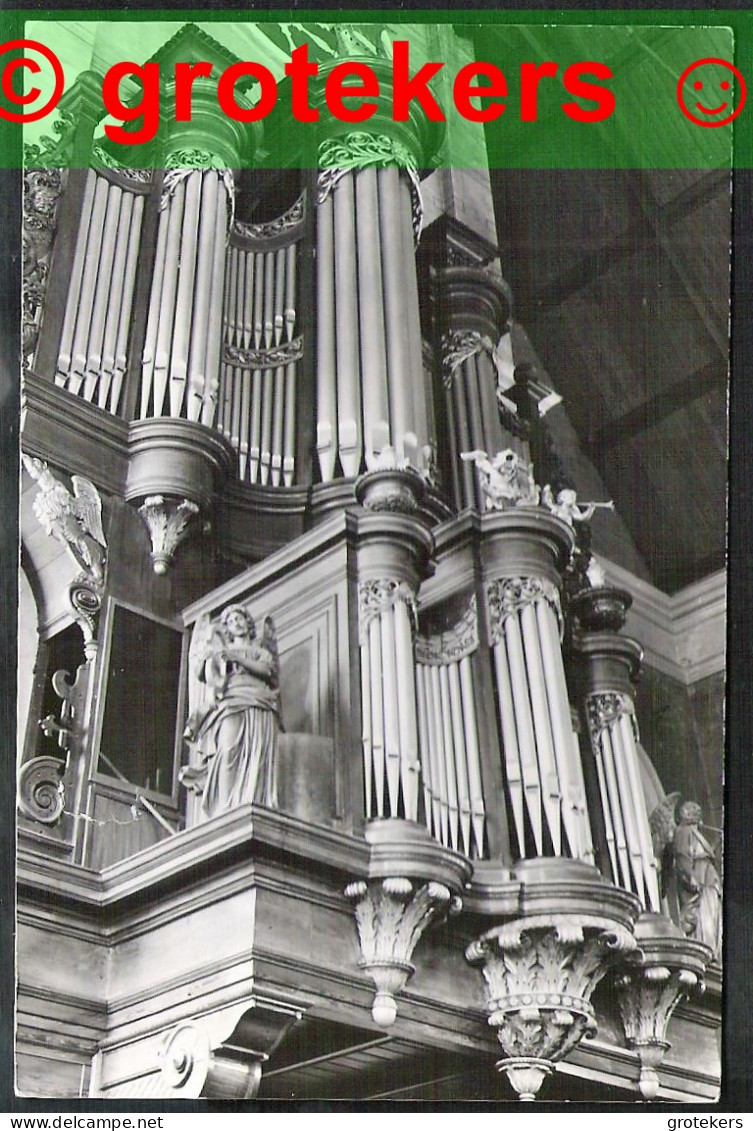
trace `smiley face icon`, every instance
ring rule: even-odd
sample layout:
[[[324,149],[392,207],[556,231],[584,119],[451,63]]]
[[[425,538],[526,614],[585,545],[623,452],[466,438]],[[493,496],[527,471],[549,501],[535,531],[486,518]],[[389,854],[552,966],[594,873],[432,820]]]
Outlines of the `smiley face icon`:
[[[694,123],[706,127],[719,127],[727,124],[739,115],[745,103],[747,91],[745,81],[739,70],[731,63],[720,58],[708,57],[694,62],[685,69],[678,80],[676,93],[679,106],[685,116]]]

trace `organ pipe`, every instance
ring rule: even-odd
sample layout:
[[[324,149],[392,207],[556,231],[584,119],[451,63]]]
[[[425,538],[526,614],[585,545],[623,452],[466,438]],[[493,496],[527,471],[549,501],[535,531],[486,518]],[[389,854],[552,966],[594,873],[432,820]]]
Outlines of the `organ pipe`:
[[[389,445],[396,459],[422,469],[431,458],[430,429],[424,376],[412,220],[412,194],[417,191],[412,159],[403,145],[385,136],[353,134],[321,144],[317,234],[318,411],[317,444],[321,477],[326,482],[335,477],[338,463],[345,477],[354,477]]]
[[[117,412],[127,361],[127,347],[143,209],[143,196],[129,188],[125,181],[117,183],[94,170],[88,170],[71,271],[71,279],[63,321],[55,378],[56,384],[110,412]]]

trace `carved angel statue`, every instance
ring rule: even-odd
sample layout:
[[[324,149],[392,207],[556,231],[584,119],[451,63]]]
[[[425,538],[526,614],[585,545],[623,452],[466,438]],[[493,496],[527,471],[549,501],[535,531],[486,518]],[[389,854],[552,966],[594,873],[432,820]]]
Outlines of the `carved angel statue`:
[[[106,557],[106,543],[102,523],[102,502],[96,487],[85,477],[72,475],[73,495],[50,471],[46,462],[24,454],[22,458],[27,471],[40,487],[33,503],[34,514],[45,531],[63,544],[81,569],[94,581],[100,584],[103,582]]]
[[[523,460],[512,449],[506,449],[490,459],[485,451],[477,450],[461,453],[461,460],[474,462],[479,474],[480,483],[487,510],[499,510],[511,505],[537,505],[539,501],[539,489],[533,481],[532,466]]]
[[[721,929],[722,889],[714,849],[700,830],[702,822],[702,810],[695,801],[685,801],[679,809],[679,822],[674,838],[674,855],[680,913],[680,925],[686,935],[710,946],[715,956],[719,954],[721,947]]]
[[[194,629],[189,654],[190,677],[189,690],[190,714],[184,736],[197,753],[192,765],[181,772],[181,779],[186,788],[202,795],[201,811],[205,817],[212,817],[243,804],[254,801],[272,808],[277,807],[277,737],[281,727],[278,682],[279,667],[275,629],[271,617],[264,618],[261,639],[257,638],[255,621],[243,605],[234,604],[224,610],[218,621],[211,621],[208,615],[201,616]]]
[[[564,488],[558,492],[555,498],[550,485],[546,485],[541,492],[541,502],[555,515],[571,526],[576,522],[584,522],[591,519],[597,508],[614,510],[614,501],[601,502],[577,503],[577,492],[570,488]]]
[[[664,899],[667,894],[667,882],[674,865],[673,847],[675,834],[677,829],[676,810],[681,794],[675,791],[665,796],[653,810],[649,818],[654,856],[657,864],[660,894]]]

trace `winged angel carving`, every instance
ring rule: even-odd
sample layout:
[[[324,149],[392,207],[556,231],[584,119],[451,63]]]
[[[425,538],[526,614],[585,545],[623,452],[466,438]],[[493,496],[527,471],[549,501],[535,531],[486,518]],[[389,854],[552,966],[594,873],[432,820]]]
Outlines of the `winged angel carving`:
[[[99,585],[103,582],[106,556],[106,543],[102,522],[102,502],[96,487],[84,476],[72,476],[73,495],[49,470],[47,463],[37,458],[23,455],[23,463],[30,476],[38,483],[39,491],[33,502],[34,514],[46,533],[54,537],[63,544],[83,572]]]
[[[709,945],[716,956],[721,950],[721,922],[722,888],[713,847],[701,831],[702,813],[699,804],[688,799],[677,809],[680,793],[673,792],[663,799],[652,812],[650,820],[654,852],[660,868],[662,898],[669,895],[670,879],[674,879],[679,923],[685,935]]]
[[[213,621],[207,613],[199,618],[194,628],[189,654],[189,718],[184,735],[194,751],[191,764],[182,771],[181,780],[189,791],[202,794],[201,810],[204,817],[213,817],[245,803],[254,801],[272,808],[277,807],[277,738],[281,727],[278,683],[279,667],[275,627],[271,618],[265,618],[260,639],[257,634],[255,621],[244,605],[235,604],[226,608],[218,619]]]

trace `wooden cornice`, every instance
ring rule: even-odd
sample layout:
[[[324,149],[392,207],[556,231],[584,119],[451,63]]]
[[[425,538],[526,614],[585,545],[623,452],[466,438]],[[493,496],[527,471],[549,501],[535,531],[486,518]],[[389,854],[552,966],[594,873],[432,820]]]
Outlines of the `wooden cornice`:
[[[106,910],[108,924],[114,923],[113,915],[130,909],[132,904],[142,904],[147,893],[153,897],[191,882],[197,872],[204,876],[224,859],[237,863],[245,858],[252,860],[272,849],[277,859],[286,857],[305,862],[312,872],[320,869],[333,870],[345,879],[368,873],[369,849],[365,842],[319,825],[313,825],[279,812],[248,805],[234,810],[221,818],[198,826],[98,872],[19,848],[17,873],[22,902],[26,893],[44,898],[54,895],[56,905],[75,905],[86,915],[95,917]]]

